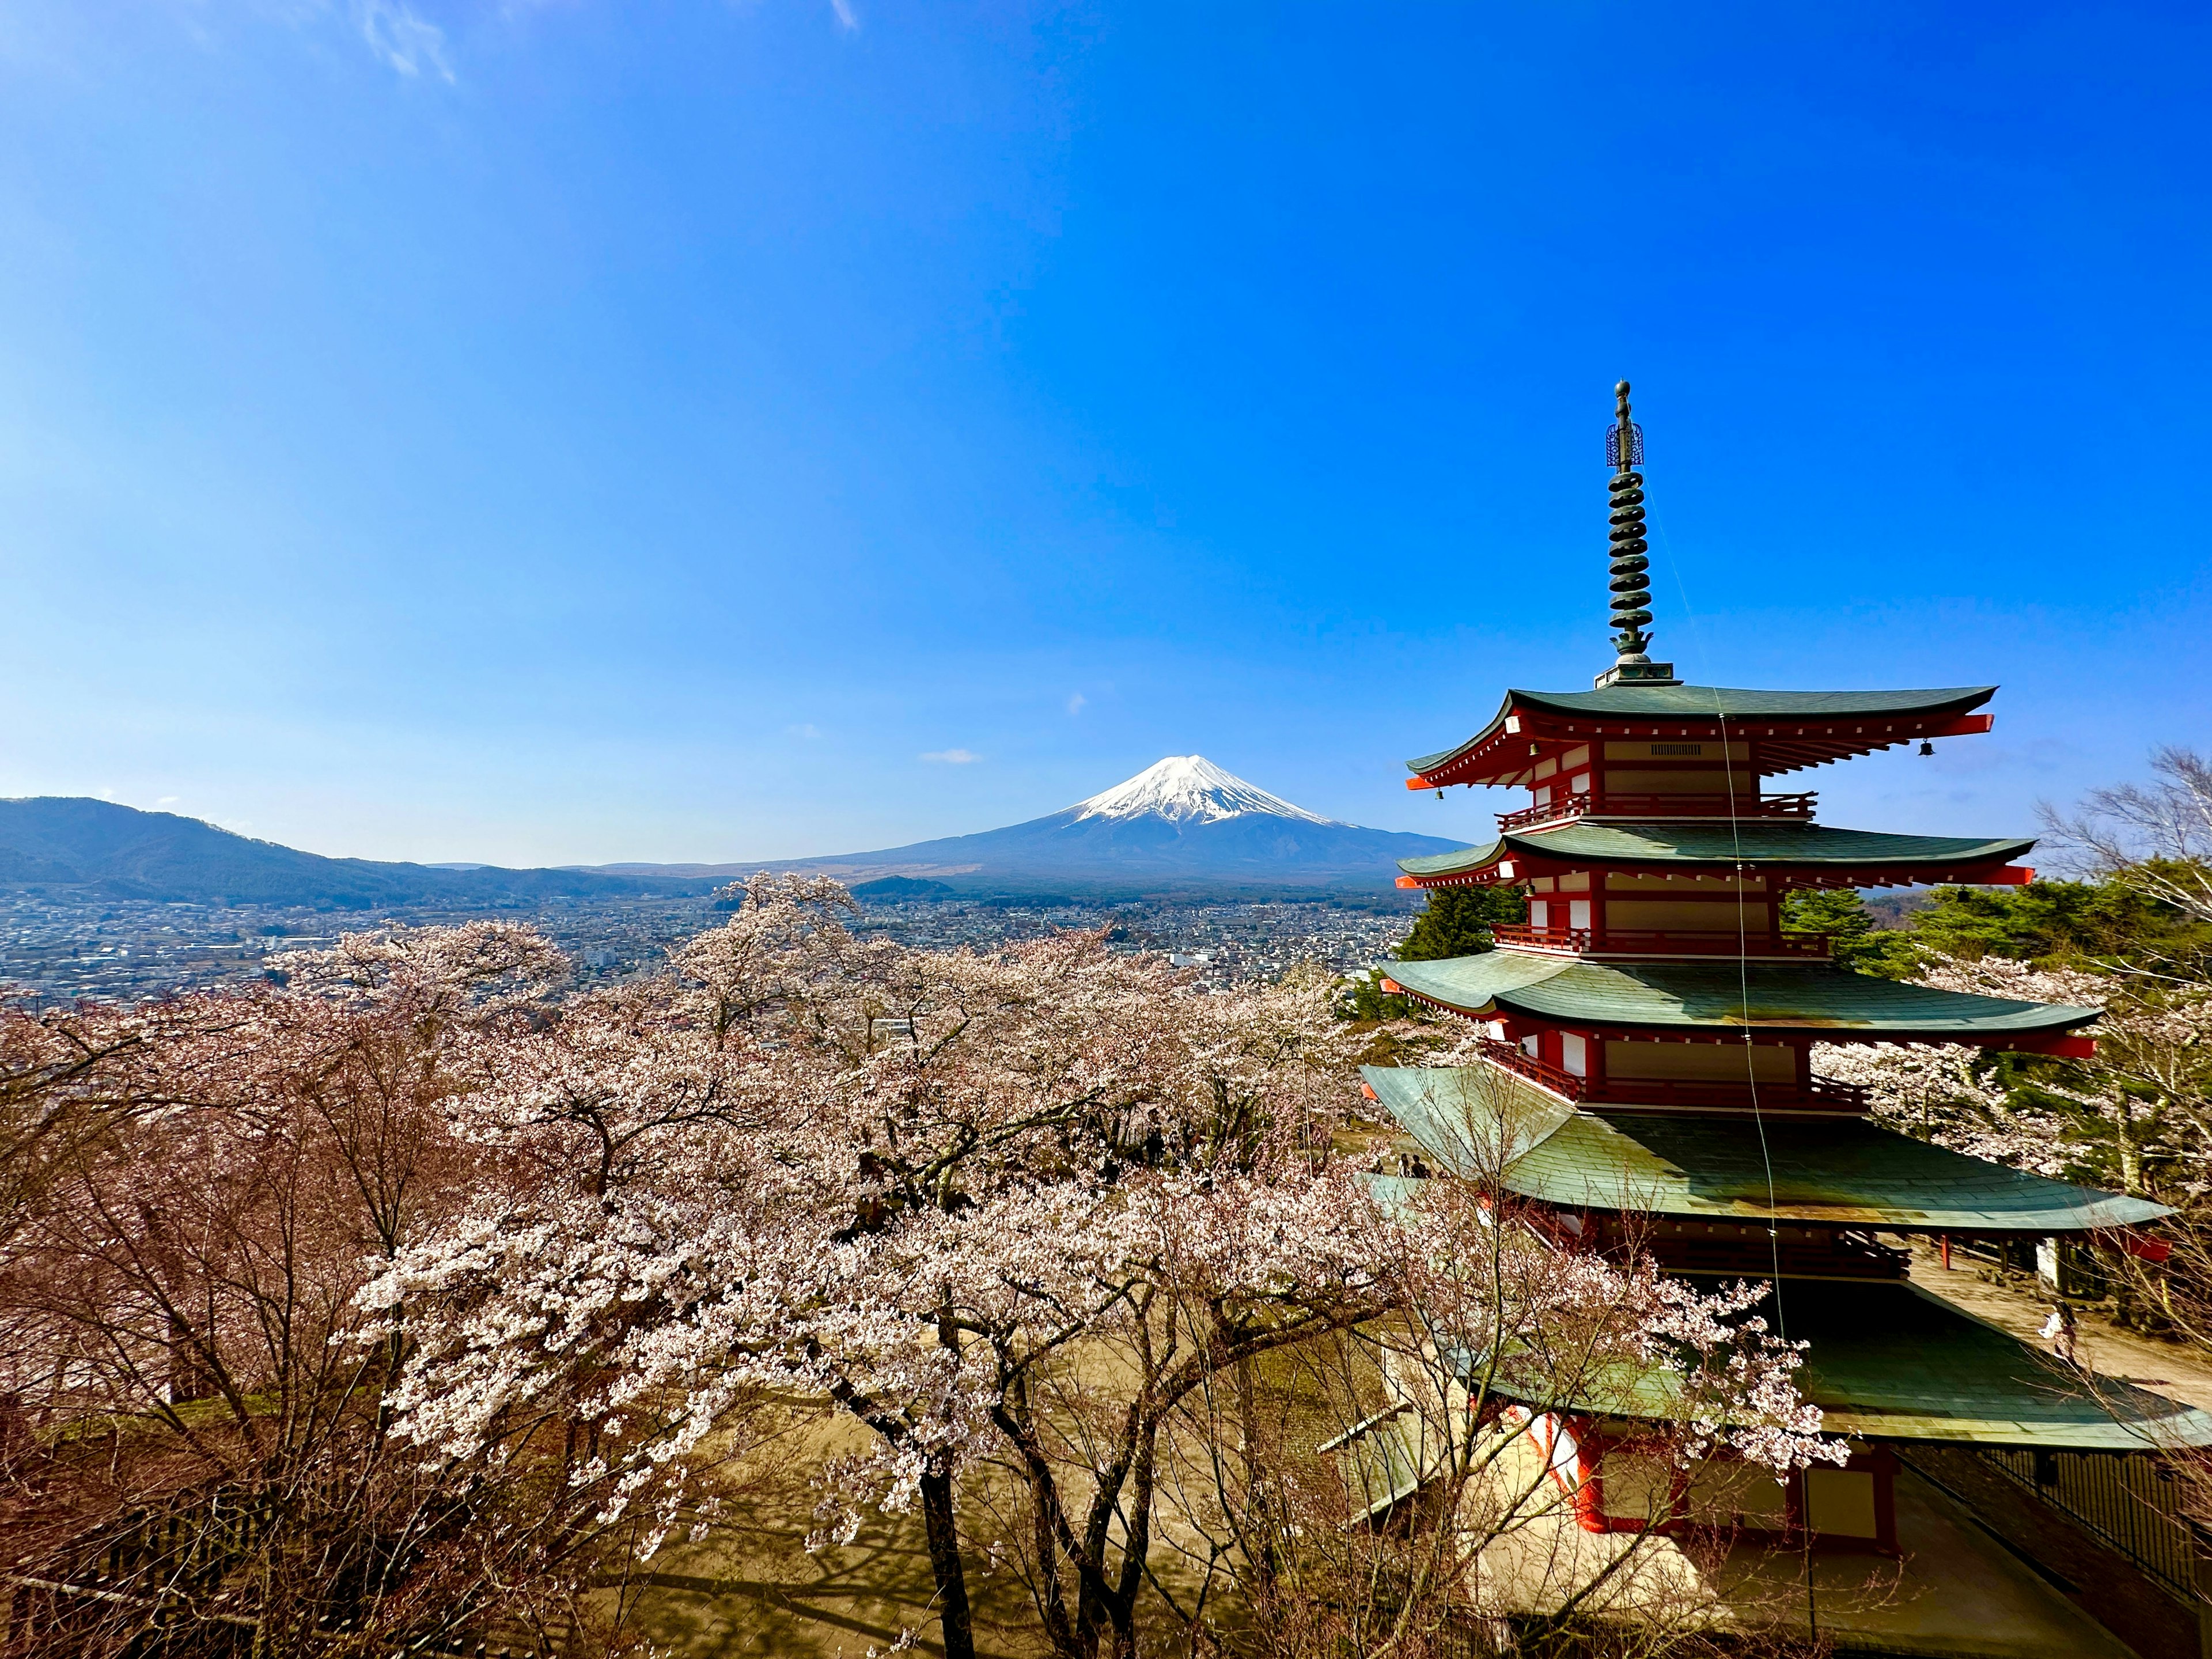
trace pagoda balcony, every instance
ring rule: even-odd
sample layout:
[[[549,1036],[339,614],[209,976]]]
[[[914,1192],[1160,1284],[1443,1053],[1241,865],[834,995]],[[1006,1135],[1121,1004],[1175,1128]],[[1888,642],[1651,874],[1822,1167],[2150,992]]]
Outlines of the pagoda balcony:
[[[1521,1076],[1563,1099],[1590,1107],[1732,1109],[1747,1110],[1756,1108],[1867,1113],[1874,1103],[1864,1087],[1816,1076],[1808,1085],[1779,1080],[1753,1085],[1720,1080],[1606,1079],[1594,1082],[1534,1057],[1516,1044],[1485,1038],[1478,1043],[1482,1058]]]
[[[1492,926],[1492,939],[1498,945],[1559,955],[1651,957],[1682,956],[1759,959],[1826,960],[1831,956],[1828,937],[1823,934],[1797,933],[1741,935],[1727,933],[1695,933],[1609,928],[1604,930],[1500,923]]]
[[[1725,795],[1638,795],[1601,793],[1565,794],[1548,803],[1498,815],[1496,821],[1502,834],[1595,817],[1644,819],[1733,817],[1812,820],[1817,799],[1816,791],[1794,793]]]
[[[1528,1054],[1517,1045],[1483,1037],[1477,1045],[1483,1058],[1507,1070],[1514,1072],[1569,1102],[1579,1101],[1584,1094],[1587,1081]]]

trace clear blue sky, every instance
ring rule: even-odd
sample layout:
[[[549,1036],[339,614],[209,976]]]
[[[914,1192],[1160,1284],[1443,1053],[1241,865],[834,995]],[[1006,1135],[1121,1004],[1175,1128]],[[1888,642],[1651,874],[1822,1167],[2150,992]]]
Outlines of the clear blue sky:
[[[1820,688],[2003,682],[1994,736],[1822,775],[1831,822],[1995,834],[2028,830],[2033,800],[2138,773],[2153,743],[2208,741],[2211,13],[2201,6],[1632,4],[1027,6],[914,0],[0,0],[0,793],[107,793],[326,853],[519,863],[764,857],[872,848],[1043,814],[1171,753],[1198,752],[1310,808],[1368,823],[1474,836],[1500,801],[1408,796],[1400,762],[1466,736],[1510,684],[1573,689],[1605,665],[1601,436],[1616,377],[1632,378],[1649,436],[1660,651],[1702,683]]]

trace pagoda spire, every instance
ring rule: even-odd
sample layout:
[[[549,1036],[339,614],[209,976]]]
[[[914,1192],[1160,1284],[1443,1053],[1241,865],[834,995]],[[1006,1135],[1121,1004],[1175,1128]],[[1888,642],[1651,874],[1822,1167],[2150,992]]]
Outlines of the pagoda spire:
[[[1620,682],[1677,684],[1671,664],[1652,662],[1646,651],[1650,638],[1644,629],[1653,619],[1650,610],[1648,544],[1644,538],[1644,479],[1635,467],[1644,459],[1641,428],[1632,420],[1629,382],[1624,380],[1616,384],[1617,420],[1607,434],[1607,459],[1616,469],[1609,484],[1610,592],[1617,659],[1614,665],[1594,682],[1600,688]]]

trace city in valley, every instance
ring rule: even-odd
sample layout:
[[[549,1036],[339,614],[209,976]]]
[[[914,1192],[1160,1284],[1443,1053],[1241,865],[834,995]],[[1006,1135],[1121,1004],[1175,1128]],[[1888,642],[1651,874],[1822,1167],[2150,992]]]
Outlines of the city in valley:
[[[366,914],[283,906],[230,906],[119,899],[68,899],[0,893],[0,988],[38,1003],[89,997],[127,1001],[253,981],[264,976],[266,959],[282,951],[331,946],[343,933],[459,924],[487,911],[415,907]],[[1270,981],[1302,964],[1346,976],[1389,956],[1411,926],[1416,907],[1387,900],[1056,902],[1004,899],[864,902],[850,927],[926,949],[982,948],[1062,929],[1107,929],[1108,948],[1116,953],[1162,952],[1205,988]],[[570,957],[578,984],[605,983],[665,968],[669,951],[721,920],[711,897],[568,899],[531,908],[488,913],[538,927]]]

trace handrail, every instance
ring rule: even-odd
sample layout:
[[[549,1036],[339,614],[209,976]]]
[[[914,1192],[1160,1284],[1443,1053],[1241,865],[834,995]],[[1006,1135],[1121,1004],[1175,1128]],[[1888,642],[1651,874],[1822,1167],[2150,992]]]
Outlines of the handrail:
[[[1591,929],[1549,927],[1540,927],[1530,924],[1495,923],[1490,927],[1493,941],[1534,947],[1583,952],[1590,949],[1594,933]]]
[[[1497,823],[1501,832],[1523,829],[1537,824],[1590,817],[1780,817],[1810,820],[1814,815],[1818,792],[1731,795],[1632,795],[1591,793],[1563,795],[1548,803],[1498,815]]]
[[[1582,1100],[1587,1087],[1587,1081],[1529,1054],[1516,1045],[1483,1037],[1478,1045],[1484,1058],[1520,1074],[1570,1101]]]

